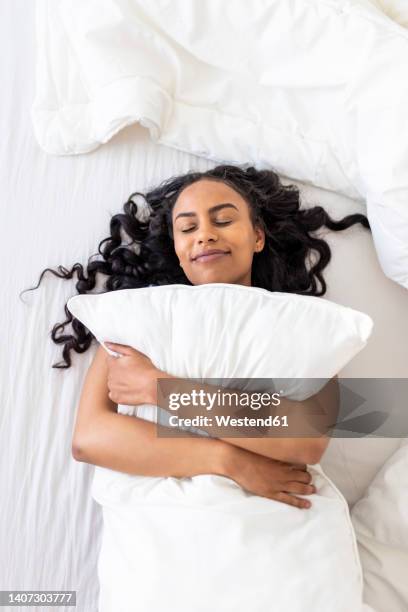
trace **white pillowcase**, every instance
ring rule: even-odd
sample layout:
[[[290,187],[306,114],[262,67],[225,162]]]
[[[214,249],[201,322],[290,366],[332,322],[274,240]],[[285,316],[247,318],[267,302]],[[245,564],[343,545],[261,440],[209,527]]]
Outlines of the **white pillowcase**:
[[[271,292],[263,289],[223,283],[213,283],[199,286],[179,285],[168,285],[75,296],[68,301],[68,309],[87,326],[101,343],[108,341],[130,345],[149,355],[156,367],[177,376],[186,376],[204,378],[243,378],[306,379],[301,381],[292,380],[287,395],[293,399],[302,399],[319,391],[327,380],[340,371],[365,345],[372,331],[373,321],[368,315],[321,298],[280,292]]]
[[[379,471],[385,463],[395,452],[399,447],[401,438],[385,438],[368,436],[360,438],[346,438],[334,437],[330,442],[321,460],[321,466],[325,472],[343,494],[351,508],[360,500]]]
[[[385,464],[374,479],[365,495],[352,509],[352,520],[357,536],[360,556],[364,572],[364,595],[367,602],[386,612],[406,612],[408,608],[408,439],[401,441],[400,447]]]
[[[265,612],[273,604],[274,609],[290,612],[360,612],[363,608],[361,567],[346,501],[318,464],[310,467],[318,493],[312,496],[312,509],[303,510],[248,493],[231,479],[211,474],[179,479],[135,476],[96,466],[92,490],[93,497],[103,507],[104,529],[99,560],[100,612],[112,612],[129,608],[129,601],[144,612],[167,610],[205,612],[209,610]],[[272,292],[257,288],[219,283],[197,286],[173,285],[115,291],[103,294],[75,296],[68,301],[68,308],[101,342],[108,341],[130,345],[148,355],[156,366],[176,376],[191,378],[271,378],[314,377],[319,379],[302,387],[294,383],[292,393],[298,396],[315,392],[365,346],[372,329],[372,320],[365,314],[320,298]],[[157,415],[153,406],[131,407],[119,406],[118,411],[154,420]]]

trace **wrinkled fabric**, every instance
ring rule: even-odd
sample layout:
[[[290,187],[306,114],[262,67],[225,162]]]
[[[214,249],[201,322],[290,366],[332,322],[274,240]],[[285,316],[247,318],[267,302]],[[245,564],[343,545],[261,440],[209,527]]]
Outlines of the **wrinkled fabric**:
[[[270,609],[291,612],[369,612],[362,599],[362,573],[353,529],[346,500],[317,463],[309,468],[318,492],[310,497],[313,506],[306,511],[247,492],[230,478],[214,474],[203,474],[188,478],[135,476],[96,466],[92,489],[93,498],[103,507],[104,529],[98,567],[100,586],[99,612],[176,610],[183,612],[218,610],[224,612],[266,612]],[[168,285],[75,296],[68,301],[68,310],[96,336],[101,345],[106,341],[132,346],[147,355],[158,368],[178,377],[192,378],[227,387],[225,379],[232,379],[234,389],[243,378],[245,389],[250,390],[248,379],[269,379],[273,379],[275,390],[283,387],[285,396],[294,399],[313,395],[367,344],[374,324],[368,315],[321,298],[267,291],[259,288],[223,283],[211,283],[197,286]],[[135,407],[119,405],[117,412],[163,423],[158,407],[149,405]]]
[[[408,585],[407,580],[408,558],[408,439],[400,441],[400,446],[384,465],[373,480],[362,499],[357,502],[352,511],[352,520],[357,536],[360,556],[364,569],[364,592],[367,603],[378,606],[378,610],[387,610],[387,612],[405,612],[408,608]]]
[[[278,173],[353,197],[365,199],[378,257],[385,274],[408,289],[408,67],[408,31],[385,15],[370,0],[252,0],[250,11],[247,0],[189,0],[80,0],[37,0],[37,92],[32,111],[33,124],[39,145],[51,154],[76,154],[92,151],[130,123],[141,122],[157,142],[219,161],[254,164],[274,168]]]

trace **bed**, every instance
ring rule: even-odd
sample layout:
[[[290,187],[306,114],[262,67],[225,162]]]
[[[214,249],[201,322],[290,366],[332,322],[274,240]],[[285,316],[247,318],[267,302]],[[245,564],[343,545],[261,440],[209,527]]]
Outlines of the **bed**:
[[[73,461],[71,450],[72,433],[80,388],[97,346],[82,355],[74,354],[73,367],[66,371],[50,368],[60,360],[60,348],[49,339],[52,325],[65,319],[64,304],[75,292],[75,281],[62,281],[47,273],[38,290],[26,293],[19,299],[19,292],[35,285],[44,267],[70,266],[76,262],[85,263],[106,235],[110,216],[119,210],[131,192],[148,188],[166,177],[192,169],[206,169],[215,164],[212,160],[151,142],[149,130],[138,124],[128,126],[91,154],[55,157],[40,149],[32,129],[30,110],[34,94],[35,56],[34,5],[20,0],[6,0],[0,7],[1,49],[0,69],[3,82],[7,83],[0,100],[1,143],[0,148],[3,230],[1,243],[4,279],[0,300],[2,315],[0,365],[2,393],[0,478],[3,486],[0,560],[1,589],[76,590],[78,612],[96,612],[98,595],[96,568],[102,526],[100,510],[89,495],[93,466]],[[354,359],[340,375],[352,378],[408,378],[408,291],[385,276],[378,262],[371,236],[364,229],[355,227],[339,234],[326,234],[334,255],[326,272],[328,299],[367,312],[375,322],[369,348]],[[321,464],[353,507],[386,460],[395,452],[402,440],[395,438],[338,439],[333,440]],[[320,203],[336,216],[365,211],[364,201],[281,176],[284,181],[299,185],[305,206]],[[397,606],[375,612],[403,612]]]

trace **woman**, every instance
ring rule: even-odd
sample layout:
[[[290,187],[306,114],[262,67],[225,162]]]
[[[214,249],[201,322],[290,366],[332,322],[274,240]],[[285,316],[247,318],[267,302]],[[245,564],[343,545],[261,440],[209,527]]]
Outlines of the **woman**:
[[[276,173],[270,170],[243,169],[229,165],[220,165],[206,172],[192,172],[168,180],[146,194],[134,193],[124,206],[125,214],[114,215],[111,221],[111,236],[99,244],[102,260],[88,262],[86,275],[81,264],[75,264],[70,271],[60,266],[60,273],[47,269],[43,271],[39,283],[47,270],[60,277],[69,279],[76,270],[79,280],[75,286],[80,294],[94,289],[98,272],[107,275],[105,291],[175,283],[194,285],[222,282],[314,296],[325,295],[326,285],[322,272],[332,257],[328,243],[313,233],[323,226],[335,231],[343,230],[358,222],[369,229],[368,219],[359,213],[335,222],[319,205],[304,211],[300,209],[299,191],[294,185],[284,186]],[[172,378],[170,374],[158,370],[147,356],[130,347],[112,344],[110,348],[124,356],[119,359],[112,357],[100,346],[87,373],[80,400],[73,442],[73,454],[76,459],[127,473],[154,476],[188,477],[208,473],[224,475],[233,479],[250,492],[302,508],[310,508],[310,501],[299,497],[315,493],[306,464],[318,463],[328,443],[328,438],[268,440],[266,445],[264,438],[227,438],[221,439],[193,436],[189,438],[157,438],[155,423],[116,413],[117,403],[132,405],[157,402],[157,378]],[[52,329],[52,339],[63,346],[64,363],[52,367],[71,367],[70,351],[85,352],[94,337],[66,308],[67,320]],[[318,404],[333,400],[333,384],[328,384],[310,402]],[[143,196],[148,206],[149,218],[137,218],[138,207],[133,198],[137,195]],[[70,321],[75,332],[71,335],[58,335]],[[122,232],[130,238],[130,243],[122,245]]]

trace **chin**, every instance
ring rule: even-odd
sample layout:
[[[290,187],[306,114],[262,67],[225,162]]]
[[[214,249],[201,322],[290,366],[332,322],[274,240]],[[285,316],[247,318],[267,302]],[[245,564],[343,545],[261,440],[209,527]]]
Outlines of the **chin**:
[[[214,277],[207,277],[202,279],[196,280],[198,281],[193,284],[198,285],[214,283],[219,283],[234,284],[235,282],[236,281],[229,279],[231,278],[224,278],[219,275],[214,275]]]

